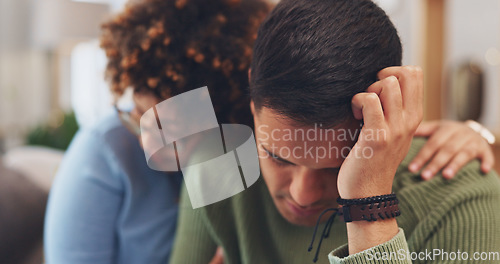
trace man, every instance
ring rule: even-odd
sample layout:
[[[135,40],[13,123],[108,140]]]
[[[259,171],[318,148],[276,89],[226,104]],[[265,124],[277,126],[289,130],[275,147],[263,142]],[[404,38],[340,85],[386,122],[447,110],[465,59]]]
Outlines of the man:
[[[224,263],[311,263],[315,255],[306,251],[318,220],[320,242],[313,243],[315,250],[321,248],[318,263],[473,263],[497,263],[500,259],[500,232],[493,228],[500,225],[500,181],[495,173],[481,174],[478,162],[470,162],[450,182],[438,177],[423,182],[419,174],[408,171],[408,165],[425,141],[412,138],[422,117],[423,77],[419,67],[401,67],[402,48],[396,30],[384,12],[369,0],[282,0],[261,26],[255,45],[251,73],[251,97],[262,179],[244,192],[224,201],[196,210],[191,210],[188,197],[184,193],[172,263],[208,263],[217,247],[223,248]],[[365,205],[375,212],[385,203],[375,201],[389,202],[392,211],[363,215],[363,219],[354,219],[356,204]],[[396,203],[391,192],[396,194],[400,207],[391,207]],[[343,216],[335,219],[331,215]]]

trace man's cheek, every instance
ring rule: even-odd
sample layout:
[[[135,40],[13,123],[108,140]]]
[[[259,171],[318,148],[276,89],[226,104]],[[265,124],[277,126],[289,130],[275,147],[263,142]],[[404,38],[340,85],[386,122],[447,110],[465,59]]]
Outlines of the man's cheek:
[[[263,177],[267,184],[271,192],[273,190],[279,181],[280,177],[279,174],[279,170],[273,167],[273,162],[269,159],[263,158],[265,159],[261,159],[260,163],[261,167],[261,176]]]

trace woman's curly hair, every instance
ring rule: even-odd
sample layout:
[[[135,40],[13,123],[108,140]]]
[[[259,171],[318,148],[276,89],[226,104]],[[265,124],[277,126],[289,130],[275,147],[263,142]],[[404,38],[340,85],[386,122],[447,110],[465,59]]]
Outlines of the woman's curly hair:
[[[269,11],[270,5],[263,0],[136,0],[128,3],[124,11],[102,25],[101,45],[108,58],[106,77],[110,82],[112,93],[120,97],[128,87],[132,87],[135,93],[150,93],[162,100],[199,87],[208,86],[217,116],[220,123],[235,123],[252,124],[249,108],[248,83],[248,73],[253,45],[260,24]]]

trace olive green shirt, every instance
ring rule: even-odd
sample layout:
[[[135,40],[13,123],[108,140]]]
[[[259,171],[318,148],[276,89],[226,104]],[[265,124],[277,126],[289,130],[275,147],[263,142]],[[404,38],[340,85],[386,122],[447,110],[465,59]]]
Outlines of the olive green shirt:
[[[416,138],[413,143],[408,155],[398,168],[393,185],[393,190],[399,198],[401,215],[396,219],[401,230],[394,238],[387,242],[348,257],[346,225],[338,219],[333,223],[329,237],[324,239],[321,248],[318,263],[500,263],[500,192],[500,182],[497,174],[493,171],[485,175],[480,172],[480,165],[478,161],[471,162],[458,172],[452,180],[443,179],[440,174],[428,181],[423,181],[418,173],[410,173],[407,168],[409,163],[426,141]],[[225,264],[242,263],[301,263],[313,263],[314,254],[318,243],[318,237],[311,252],[307,251],[315,227],[296,226],[286,221],[277,210],[263,180],[259,181],[241,193],[223,201],[198,209],[192,208],[184,187],[179,213],[178,228],[171,263],[193,264],[210,262],[218,246],[223,246],[224,252]],[[474,257],[486,257],[485,252],[490,260],[473,260]],[[318,230],[322,231],[325,224],[321,224]]]

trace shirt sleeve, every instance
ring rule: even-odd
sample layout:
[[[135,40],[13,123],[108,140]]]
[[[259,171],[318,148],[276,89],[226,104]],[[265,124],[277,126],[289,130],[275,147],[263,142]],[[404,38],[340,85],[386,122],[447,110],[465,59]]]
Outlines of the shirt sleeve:
[[[430,186],[421,185],[420,187],[441,191],[432,193],[421,189],[407,190],[406,200],[405,204],[412,205],[405,210],[409,218],[418,219],[418,224],[407,240],[401,229],[397,235],[388,242],[349,256],[347,244],[331,252],[329,256],[330,263],[411,263],[415,264],[434,263],[438,264],[451,263],[497,263],[500,259],[500,211],[498,207],[500,200],[500,182],[496,173],[492,172],[486,175],[479,176],[479,163],[474,163],[462,171],[453,179],[446,182],[439,175],[426,183]],[[423,199],[432,206],[424,205]]]
[[[78,133],[68,151],[57,174],[49,196],[45,224],[45,232],[44,241],[46,264],[106,264],[115,263],[117,246],[116,229],[117,220],[122,201],[123,184],[119,176],[121,172],[113,155],[101,134],[85,131]]]
[[[214,257],[217,247],[204,220],[203,208],[193,209],[190,202],[185,186],[183,185],[181,193],[181,199],[179,209],[179,214],[177,230],[171,256],[170,263],[178,263],[207,264]]]
[[[408,252],[408,247],[403,230],[399,227],[399,232],[390,240],[384,243],[358,253],[351,255],[349,255],[347,244],[340,247],[331,252],[328,257],[331,264],[351,264],[376,263],[399,264],[405,264],[412,263],[410,258],[406,258],[406,252]]]

